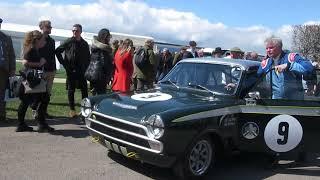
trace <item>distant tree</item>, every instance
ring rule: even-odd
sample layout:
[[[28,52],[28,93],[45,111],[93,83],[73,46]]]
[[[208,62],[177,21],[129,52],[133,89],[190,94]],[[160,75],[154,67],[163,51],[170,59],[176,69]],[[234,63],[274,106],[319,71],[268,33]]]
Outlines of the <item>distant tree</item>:
[[[292,49],[295,51],[299,52],[304,56],[315,61],[316,61],[320,62],[320,25],[295,25],[297,26],[293,26],[293,45]]]

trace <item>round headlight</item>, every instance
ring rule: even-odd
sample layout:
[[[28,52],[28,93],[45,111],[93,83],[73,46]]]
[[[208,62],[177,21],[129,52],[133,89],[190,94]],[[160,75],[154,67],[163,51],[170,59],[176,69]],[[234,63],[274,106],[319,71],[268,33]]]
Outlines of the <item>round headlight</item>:
[[[163,136],[164,132],[164,125],[162,120],[160,116],[158,115],[151,115],[147,120],[146,122],[145,120],[145,124],[149,132],[149,133],[153,138],[158,139]]]
[[[88,98],[84,98],[81,102],[81,112],[82,116],[87,117],[89,116],[92,111],[92,106],[90,100]]]

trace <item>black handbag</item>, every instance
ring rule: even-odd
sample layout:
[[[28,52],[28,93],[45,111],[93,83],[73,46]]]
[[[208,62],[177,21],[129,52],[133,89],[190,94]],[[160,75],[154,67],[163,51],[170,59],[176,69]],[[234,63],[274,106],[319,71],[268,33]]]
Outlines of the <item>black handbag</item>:
[[[23,71],[20,71],[20,74],[22,78],[22,82],[21,83],[24,87],[24,93],[26,94],[39,93],[43,93],[47,91],[46,84],[47,86],[47,82],[43,79],[43,70],[29,69],[27,69]]]

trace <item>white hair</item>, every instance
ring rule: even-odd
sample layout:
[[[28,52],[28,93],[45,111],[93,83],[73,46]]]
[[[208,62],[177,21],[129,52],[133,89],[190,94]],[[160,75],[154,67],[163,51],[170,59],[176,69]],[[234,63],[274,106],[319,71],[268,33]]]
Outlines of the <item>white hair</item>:
[[[267,43],[271,43],[281,48],[282,48],[283,44],[282,43],[282,39],[278,37],[273,36],[269,37],[264,41],[265,45],[269,44]]]

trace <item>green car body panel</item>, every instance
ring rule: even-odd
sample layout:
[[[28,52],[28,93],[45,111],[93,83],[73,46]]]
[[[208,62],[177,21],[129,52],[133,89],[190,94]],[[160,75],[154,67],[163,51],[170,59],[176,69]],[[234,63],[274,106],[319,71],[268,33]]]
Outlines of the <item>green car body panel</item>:
[[[258,62],[239,60],[232,61],[224,59],[196,59],[192,60],[184,60],[178,63],[162,81],[153,89],[139,93],[132,93],[126,94],[114,92],[105,95],[89,97],[93,112],[90,116],[85,118],[90,134],[94,137],[98,138],[100,143],[112,150],[127,156],[162,167],[170,167],[185,154],[187,148],[196,139],[204,135],[210,135],[221,149],[237,149],[256,152],[264,152],[272,154],[278,154],[277,149],[270,146],[265,139],[265,129],[271,120],[282,114],[286,114],[298,120],[302,126],[304,134],[301,141],[287,152],[299,151],[305,147],[310,147],[309,149],[320,149],[320,145],[312,145],[309,139],[317,133],[313,126],[320,125],[320,121],[314,120],[320,117],[320,100],[315,100],[304,102],[281,100],[277,101],[265,99],[257,100],[246,96],[253,86],[260,79],[254,79],[254,82],[248,82],[255,74],[259,66]],[[191,84],[192,80],[186,84],[175,74],[183,67],[187,67],[194,73],[193,64],[199,65],[198,69],[203,68],[209,68],[209,64],[214,66],[210,72],[221,72],[225,77],[218,77],[214,74],[206,80],[208,84],[205,88]],[[154,115],[161,117],[164,133],[160,138],[152,138],[145,123],[148,118]],[[237,76],[236,87],[234,91],[228,92],[224,89],[210,89],[212,84],[218,87],[217,80],[222,82],[227,81],[230,75],[229,82],[234,82],[233,75]],[[297,106],[303,105],[310,108],[296,110]],[[245,132],[248,128],[253,135],[246,136]],[[234,66],[236,71],[241,71],[237,75],[234,71]],[[195,74],[207,74],[199,71]],[[200,79],[197,83],[204,83]],[[286,139],[291,137],[282,136]],[[160,99],[151,100],[159,97]]]

